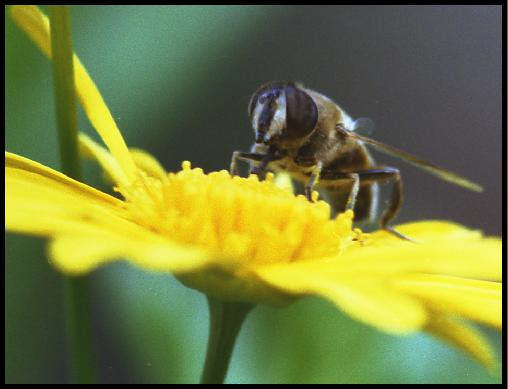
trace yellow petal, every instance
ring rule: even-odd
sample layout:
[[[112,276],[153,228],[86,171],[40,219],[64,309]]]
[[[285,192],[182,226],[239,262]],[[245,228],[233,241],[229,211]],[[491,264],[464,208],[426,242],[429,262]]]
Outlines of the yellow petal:
[[[13,19],[25,32],[34,42],[46,56],[51,57],[51,44],[49,32],[50,30],[49,21],[47,17],[43,14],[40,11],[36,6],[27,5],[25,6],[11,6],[10,9],[11,15]]]
[[[166,179],[166,173],[164,169],[156,159],[152,155],[148,153],[143,150],[134,148],[130,148],[131,155],[137,167],[144,172],[150,177],[156,178],[160,180]]]
[[[337,261],[337,265],[352,272],[377,272],[385,274],[403,272],[415,272],[443,274],[479,279],[500,280],[502,276],[502,241],[497,238],[485,238],[479,233],[455,224],[446,222],[421,222],[402,225],[396,227],[398,231],[416,240],[417,243],[404,241],[384,231],[369,234],[364,245],[351,245]]]
[[[137,171],[131,157],[124,140],[110,112],[99,91],[76,55],[74,55],[75,80],[77,93],[84,110],[90,121],[129,179],[131,180],[135,179]]]
[[[98,203],[111,206],[118,207],[122,205],[121,201],[109,195],[69,177],[62,173],[29,159],[9,152],[5,152],[6,193],[6,203],[7,201],[7,192],[10,190],[16,191],[16,186],[7,185],[8,179],[25,183],[29,188],[26,192],[20,191],[20,195],[33,196],[35,201],[38,198],[32,194],[30,189],[30,185],[40,183],[50,189],[58,188],[72,195],[80,197],[87,197]],[[15,196],[12,196],[12,200],[16,200]]]
[[[60,234],[89,234],[98,229],[102,231],[105,229],[128,235],[139,234],[144,235],[152,233],[129,220],[122,201],[86,185],[78,182],[60,173],[28,159],[6,152],[6,167],[5,171],[6,193],[5,201],[6,209],[6,229],[13,231],[49,236]]]
[[[179,245],[164,237],[129,220],[122,201],[76,181],[60,173],[28,159],[6,152],[6,230],[46,236],[54,239],[50,246],[51,262],[61,270],[70,274],[81,274],[92,270],[101,264],[126,257],[132,262],[145,268],[160,271],[169,271],[177,273],[193,271],[209,264],[211,259],[208,253],[190,246]]]
[[[114,184],[122,186],[128,185],[128,180],[123,170],[119,166],[117,161],[110,152],[98,144],[85,134],[83,133],[79,133],[79,148],[80,154],[84,157],[92,158],[98,162],[109,180]]]
[[[79,99],[88,118],[107,146],[128,178],[133,180],[136,176],[136,169],[123,138],[109,110],[96,86],[84,67],[78,57],[74,54],[73,60],[76,91]],[[10,10],[13,19],[37,45],[47,57],[51,58],[51,53],[50,26],[48,18],[35,6],[11,6]]]
[[[179,274],[196,271],[211,264],[211,257],[205,252],[192,247],[187,247],[175,244],[167,240],[141,233],[129,235],[116,233],[116,231],[101,231],[97,228],[93,233],[86,235],[82,234],[74,235],[61,235],[52,241],[49,248],[50,262],[62,272],[72,275],[86,274],[101,265],[115,261],[128,259],[128,261],[145,269],[161,272],[168,272]]]
[[[314,295],[323,297],[330,300],[347,313],[357,319],[391,333],[403,334],[418,330],[424,325],[426,318],[426,313],[422,306],[415,300],[401,293],[395,293],[384,285],[364,278],[359,274],[357,278],[342,277],[339,269],[332,265],[328,265],[321,263],[318,267],[312,260],[304,263],[296,263],[264,266],[254,269],[259,277],[269,284],[287,293],[299,295]]]
[[[423,274],[406,274],[398,276],[391,281],[396,289],[422,300],[428,306],[434,311],[455,314],[499,328],[502,324],[502,290],[501,283],[488,281],[468,279],[441,275]]]
[[[397,226],[397,230],[407,236],[412,237],[418,242],[428,242],[441,241],[450,239],[463,240],[470,240],[476,238],[481,238],[482,235],[480,231],[468,229],[461,225],[454,222],[433,220],[434,221],[424,221],[408,223]],[[386,231],[380,231],[379,235],[386,234]],[[396,238],[392,233],[390,238]]]
[[[490,370],[494,369],[495,359],[492,350],[485,336],[479,331],[447,316],[436,314],[431,316],[431,318],[424,329],[431,334],[443,340],[448,342],[468,354]]]
[[[6,193],[5,201],[6,211],[6,229],[13,231],[49,236],[61,232],[88,232],[89,227],[95,225],[106,225],[119,230],[123,228],[129,229],[133,223],[124,218],[125,213],[123,202],[115,198],[74,180],[58,172],[25,158],[6,152],[6,167],[5,171]]]
[[[117,162],[109,151],[94,141],[84,133],[79,133],[80,152],[84,157],[93,158],[98,162],[106,174],[108,179],[119,186],[128,186],[128,181],[124,173],[120,168]],[[146,173],[149,177],[153,177],[162,180],[167,178],[166,172],[157,160],[151,154],[139,149],[129,149],[132,157],[138,169]]]

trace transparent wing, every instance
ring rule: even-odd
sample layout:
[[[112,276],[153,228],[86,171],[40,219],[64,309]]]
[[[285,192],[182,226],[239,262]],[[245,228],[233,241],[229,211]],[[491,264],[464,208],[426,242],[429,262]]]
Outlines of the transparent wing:
[[[363,136],[369,136],[373,133],[375,128],[375,124],[374,121],[369,118],[364,117],[356,119],[353,123],[353,127],[352,131],[353,131],[357,134]]]
[[[400,158],[412,165],[425,171],[443,180],[476,192],[482,192],[483,188],[479,185],[457,174],[443,168],[437,166],[425,160],[389,145],[383,143],[358,134],[354,132],[347,132],[347,135],[363,142],[386,154]]]

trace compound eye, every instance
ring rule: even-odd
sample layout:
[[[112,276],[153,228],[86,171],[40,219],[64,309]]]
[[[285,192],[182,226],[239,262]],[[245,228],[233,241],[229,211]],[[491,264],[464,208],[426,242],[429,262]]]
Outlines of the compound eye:
[[[253,116],[255,108],[259,104],[263,105],[272,100],[280,97],[281,91],[281,86],[277,83],[269,83],[271,84],[266,84],[259,88],[251,97],[248,107],[248,114],[251,118]]]
[[[248,111],[249,118],[250,117],[252,117],[254,110],[258,102],[259,94],[255,93],[256,94],[253,94],[249,102]]]
[[[318,110],[316,105],[312,98],[305,92],[293,86],[289,86],[285,88],[286,100],[286,120],[287,128],[284,137],[293,139],[302,137],[310,134],[315,127],[318,120]]]

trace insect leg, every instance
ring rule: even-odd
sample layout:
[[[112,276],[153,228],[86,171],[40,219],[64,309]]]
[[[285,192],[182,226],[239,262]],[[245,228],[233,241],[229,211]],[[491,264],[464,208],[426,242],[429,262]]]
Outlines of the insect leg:
[[[358,173],[348,173],[349,177],[353,180],[353,184],[350,191],[346,205],[346,210],[353,210],[356,202],[356,198],[357,198],[360,186],[360,177]]]
[[[321,174],[323,179],[332,180],[345,180],[352,181],[351,189],[350,187],[349,191],[348,196],[346,201],[345,210],[354,209],[360,188],[360,173],[349,173],[339,172],[327,170]]]
[[[380,220],[380,224],[381,228],[390,230],[392,228],[386,225],[395,218],[401,208],[402,202],[402,183],[399,170],[391,167],[384,167],[382,168],[363,171],[358,172],[362,181],[389,181],[393,182],[393,186],[389,206],[383,213]],[[398,234],[394,230],[393,233]]]
[[[402,183],[399,170],[391,167],[382,167],[380,168],[355,172],[359,177],[362,183],[390,181],[394,184],[392,191],[389,206],[383,213],[380,219],[380,227],[392,233],[402,239],[411,240],[395,230],[387,224],[395,218],[401,208],[403,196],[402,195]],[[329,180],[348,178],[348,173],[328,171],[322,173],[322,179],[331,179]],[[355,197],[353,197],[354,185],[353,188],[348,199],[346,209],[352,209],[350,206],[354,207],[354,202],[351,204]]]
[[[322,162],[318,162],[314,167],[313,169],[309,180],[305,187],[305,192],[306,198],[310,201],[312,201],[312,194],[314,186],[316,185],[319,179],[321,173],[322,167]]]
[[[230,168],[230,174],[233,175],[238,175],[238,162],[239,160],[248,161],[255,161],[259,162],[262,161],[265,156],[266,155],[255,153],[251,153],[238,151],[234,151],[232,157]]]
[[[259,165],[251,167],[251,168],[250,172],[257,175],[260,179],[264,179],[265,175],[265,171],[268,164],[272,161],[276,159],[273,154],[267,153],[269,154],[263,155],[263,156],[259,164]]]

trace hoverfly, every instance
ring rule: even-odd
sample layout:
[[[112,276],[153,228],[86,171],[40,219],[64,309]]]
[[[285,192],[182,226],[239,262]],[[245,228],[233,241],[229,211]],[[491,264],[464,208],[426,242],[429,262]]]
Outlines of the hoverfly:
[[[328,97],[293,82],[270,82],[258,88],[251,97],[248,109],[248,114],[255,133],[255,142],[249,152],[234,151],[232,158],[230,174],[238,174],[237,164],[239,159],[249,161],[251,165],[251,172],[263,176],[266,170],[287,172],[294,180],[305,184],[305,196],[311,201],[314,186],[321,189],[335,212],[353,209],[355,214],[355,220],[374,219],[378,194],[378,184],[388,182],[393,185],[389,204],[380,217],[380,227],[389,231],[402,238],[406,238],[388,225],[396,216],[402,204],[402,184],[399,169],[376,165],[365,145],[371,146],[379,151],[400,158],[413,165],[446,181],[473,191],[483,191],[480,186],[454,173],[408,153],[360,134],[359,127],[363,119],[354,120],[341,108]]]

